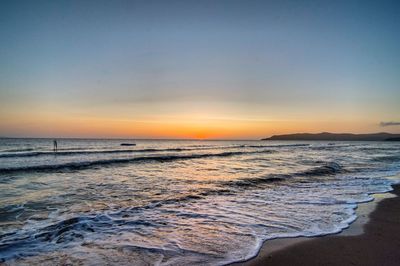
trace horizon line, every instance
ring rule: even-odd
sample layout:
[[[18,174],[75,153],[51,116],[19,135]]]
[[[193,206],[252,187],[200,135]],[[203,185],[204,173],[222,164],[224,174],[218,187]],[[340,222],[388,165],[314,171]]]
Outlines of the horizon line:
[[[256,139],[238,139],[210,138],[211,139],[205,138],[149,138],[145,138],[113,137],[29,137],[31,136],[20,137],[0,136],[0,139],[78,139],[85,140],[83,139],[89,140],[87,139],[96,140],[153,140],[160,140],[181,141],[257,141],[269,138],[275,136],[283,135],[304,134],[321,134],[325,133],[334,134],[351,134],[355,135],[378,134],[389,134],[396,135],[400,134],[400,133],[393,133],[381,131],[382,132],[362,133],[351,133],[347,132],[335,133],[324,131],[322,131],[317,133],[303,132],[276,134]]]

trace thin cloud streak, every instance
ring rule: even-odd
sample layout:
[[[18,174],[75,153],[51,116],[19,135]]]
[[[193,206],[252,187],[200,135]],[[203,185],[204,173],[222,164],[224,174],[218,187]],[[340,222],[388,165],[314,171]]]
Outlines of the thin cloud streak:
[[[397,122],[392,121],[388,122],[380,122],[380,126],[382,127],[393,126],[400,126],[400,122]]]

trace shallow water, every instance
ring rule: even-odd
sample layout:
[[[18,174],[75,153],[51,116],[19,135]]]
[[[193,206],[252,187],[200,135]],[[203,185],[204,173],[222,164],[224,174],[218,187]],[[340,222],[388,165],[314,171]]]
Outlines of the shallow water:
[[[356,218],[354,210],[357,203],[373,200],[369,194],[389,191],[396,180],[390,177],[400,171],[400,144],[391,142],[303,142],[251,141],[135,141],[136,147],[119,146],[130,140],[58,140],[59,152],[52,152],[52,139],[0,139],[0,260],[12,264],[49,264],[66,263],[95,265],[156,264],[167,265],[224,264],[249,258],[255,255],[263,241],[278,237],[319,235],[339,232]]]

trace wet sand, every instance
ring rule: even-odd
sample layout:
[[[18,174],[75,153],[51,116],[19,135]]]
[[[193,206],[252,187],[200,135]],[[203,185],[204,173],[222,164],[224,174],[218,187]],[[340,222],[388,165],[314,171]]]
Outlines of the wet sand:
[[[377,196],[378,202],[366,203],[366,207],[361,207],[357,211],[359,218],[347,229],[340,234],[320,237],[308,238],[279,239],[265,242],[257,257],[246,262],[233,264],[250,266],[261,265],[357,265],[400,265],[400,185],[396,185],[391,193],[397,196],[387,197],[379,201],[379,196]],[[375,208],[371,213],[367,211]]]

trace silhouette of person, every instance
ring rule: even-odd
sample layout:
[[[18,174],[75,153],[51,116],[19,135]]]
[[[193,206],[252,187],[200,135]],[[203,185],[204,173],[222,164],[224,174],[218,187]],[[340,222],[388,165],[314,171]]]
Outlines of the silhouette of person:
[[[53,150],[55,153],[58,149],[57,145],[57,141],[55,140],[53,140]]]

